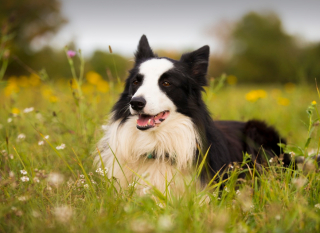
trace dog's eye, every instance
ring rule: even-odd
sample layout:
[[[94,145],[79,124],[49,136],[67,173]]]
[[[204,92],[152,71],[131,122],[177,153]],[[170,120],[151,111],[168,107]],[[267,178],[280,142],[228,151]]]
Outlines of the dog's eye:
[[[165,81],[161,84],[166,87],[167,87],[171,85],[169,82]]]
[[[135,80],[134,82],[133,80],[133,85],[138,85],[139,83],[139,81]]]

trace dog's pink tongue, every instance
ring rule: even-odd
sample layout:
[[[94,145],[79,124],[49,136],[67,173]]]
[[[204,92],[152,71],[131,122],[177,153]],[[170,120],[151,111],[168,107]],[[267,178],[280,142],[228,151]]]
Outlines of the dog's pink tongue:
[[[149,125],[154,126],[155,122],[154,120],[154,116],[146,115],[144,115],[140,114],[138,120],[137,119],[137,124],[140,126],[145,126]]]

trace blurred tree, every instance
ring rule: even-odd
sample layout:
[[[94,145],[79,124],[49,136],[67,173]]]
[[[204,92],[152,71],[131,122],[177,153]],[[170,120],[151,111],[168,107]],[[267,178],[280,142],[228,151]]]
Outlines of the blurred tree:
[[[318,42],[319,43],[309,45],[301,51],[301,54],[299,62],[301,66],[301,71],[300,73],[302,81],[304,81],[310,83],[314,83],[316,78],[319,83],[320,79],[320,43]]]
[[[281,21],[275,13],[260,14],[252,12],[245,15],[240,21],[235,24],[231,34],[231,42],[229,46],[232,55],[227,65],[226,72],[236,75],[241,82],[258,82],[263,83],[286,82],[294,82],[298,81],[299,77],[297,70],[299,50],[296,45],[294,37],[291,36],[285,33],[282,26]]]
[[[7,72],[8,75],[13,74],[17,75],[26,73],[26,67],[32,62],[33,56],[35,53],[31,47],[38,47],[42,39],[51,36],[58,31],[58,30],[66,21],[64,17],[62,17],[60,12],[61,8],[59,0],[11,0],[9,1],[2,1],[0,9],[0,24],[2,28],[0,37],[4,37],[3,32],[13,35],[11,40],[7,41],[5,47],[9,48],[11,56],[10,63]],[[22,65],[22,63],[26,63],[26,65]]]

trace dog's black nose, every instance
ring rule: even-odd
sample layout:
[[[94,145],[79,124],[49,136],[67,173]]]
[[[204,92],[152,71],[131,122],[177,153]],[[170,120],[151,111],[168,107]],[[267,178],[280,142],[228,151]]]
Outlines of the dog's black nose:
[[[132,108],[133,109],[137,111],[138,111],[142,110],[145,106],[146,104],[146,100],[142,97],[135,97],[131,99],[130,104]]]

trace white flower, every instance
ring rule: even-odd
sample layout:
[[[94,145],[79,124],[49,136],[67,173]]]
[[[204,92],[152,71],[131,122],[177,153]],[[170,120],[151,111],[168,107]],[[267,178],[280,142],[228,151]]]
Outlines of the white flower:
[[[236,193],[236,195],[240,195],[241,194],[240,190],[237,190]]]
[[[10,159],[14,159],[14,157],[11,153],[9,156]]]
[[[82,173],[80,176],[81,179],[84,179],[85,177]]]
[[[104,176],[104,173],[107,175],[108,172],[108,168],[105,168],[105,172],[103,172],[104,171],[100,168],[99,167],[96,171],[96,173],[97,173],[102,176]]]
[[[9,123],[13,122],[12,121],[12,118],[8,118],[7,121]]]
[[[35,183],[39,183],[40,181],[38,177],[34,177],[33,180]]]
[[[55,207],[53,210],[53,214],[57,220],[58,221],[61,223],[67,223],[71,218],[73,214],[73,211],[71,207],[67,206],[58,206],[60,207]]]
[[[15,175],[13,171],[10,171],[9,173],[9,177],[14,177]]]
[[[29,196],[21,196],[17,198],[19,199],[17,200],[22,201],[27,201],[29,198]]]
[[[142,190],[144,194],[148,194],[150,189],[150,187],[144,187],[146,188],[142,188],[144,189]]]
[[[273,156],[269,161],[269,163],[272,163],[273,161]]]
[[[315,209],[316,208],[320,209],[320,203],[319,203],[315,205]]]
[[[89,185],[87,184],[85,184],[84,187],[85,189],[89,189]]]
[[[25,108],[23,111],[24,113],[28,113],[33,111],[34,109],[34,107],[29,107],[31,108]]]
[[[280,215],[276,215],[275,218],[276,220],[280,220],[281,218],[281,216]]]
[[[38,143],[39,147],[40,145],[44,145],[44,141],[39,141]]]
[[[63,175],[59,173],[51,172],[53,173],[50,173],[47,179],[50,184],[53,185],[58,186],[63,183],[64,179]]]
[[[20,173],[24,175],[28,174],[26,173],[28,172],[24,170],[20,170]]]
[[[227,192],[229,192],[229,190],[227,186],[225,186],[224,190]]]
[[[65,149],[66,145],[62,143],[61,145],[56,147],[57,150],[61,150]]]
[[[47,135],[43,137],[46,139],[50,139],[48,138],[51,136]]]
[[[26,137],[26,135],[22,133],[17,136],[17,140],[24,140]]]
[[[24,176],[20,178],[22,182],[28,182],[29,181],[29,177],[25,176]]]
[[[158,223],[159,227],[163,230],[168,231],[172,230],[172,229],[174,225],[172,221],[172,217],[171,217],[167,215],[163,215],[159,217]]]

